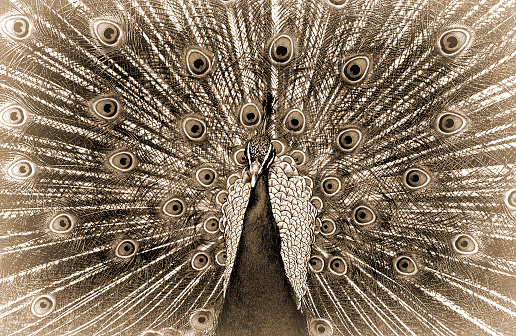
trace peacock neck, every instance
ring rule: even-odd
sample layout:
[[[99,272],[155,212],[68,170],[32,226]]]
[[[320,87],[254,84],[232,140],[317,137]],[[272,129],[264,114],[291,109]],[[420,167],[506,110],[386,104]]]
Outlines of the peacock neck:
[[[298,336],[307,334],[305,318],[296,306],[293,291],[287,279],[283,262],[280,253],[280,239],[279,230],[274,219],[269,193],[268,176],[268,169],[260,175],[254,188],[251,189],[249,201],[244,217],[244,223],[233,268],[216,332],[217,336],[237,335]]]

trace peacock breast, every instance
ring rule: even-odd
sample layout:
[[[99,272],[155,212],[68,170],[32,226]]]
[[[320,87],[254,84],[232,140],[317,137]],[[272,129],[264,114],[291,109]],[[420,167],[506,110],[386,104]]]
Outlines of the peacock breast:
[[[273,215],[279,229],[281,244],[281,256],[284,264],[286,275],[295,293],[298,307],[307,289],[306,281],[309,261],[311,253],[311,246],[314,238],[315,220],[317,213],[315,206],[311,203],[312,195],[312,183],[310,178],[299,173],[292,158],[288,156],[276,157],[269,173],[269,193]],[[251,188],[249,182],[241,177],[228,186],[228,195],[226,203],[222,206],[227,257],[224,288],[227,288],[232,269],[236,258],[236,253],[242,230],[245,212],[248,203]]]

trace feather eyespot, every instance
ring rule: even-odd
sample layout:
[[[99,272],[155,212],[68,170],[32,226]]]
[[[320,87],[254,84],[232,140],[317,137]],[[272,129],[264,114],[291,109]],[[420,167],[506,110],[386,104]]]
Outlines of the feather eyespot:
[[[322,235],[328,237],[332,236],[336,231],[336,226],[335,222],[331,219],[326,218],[326,219],[321,220],[319,230]]]
[[[322,200],[318,197],[312,197],[312,199],[310,201],[314,206],[319,213],[323,208],[324,204]]]
[[[203,228],[206,233],[213,234],[218,232],[219,230],[219,222],[217,218],[215,217],[210,217],[206,219],[203,224]]]
[[[181,216],[185,213],[186,209],[186,205],[185,205],[184,201],[178,198],[171,198],[163,203],[162,208],[162,212],[166,215],[172,217],[177,217]]]
[[[210,168],[202,168],[197,170],[196,175],[196,180],[204,187],[208,187],[212,185],[215,181],[217,177],[217,174],[215,170]]]
[[[339,276],[345,274],[347,271],[347,265],[343,258],[336,256],[332,256],[328,261],[329,266],[329,270],[332,274],[339,275]]]
[[[281,141],[277,140],[273,139],[275,140],[271,140],[271,144],[275,150],[277,158],[285,153],[286,146]]]
[[[214,325],[214,315],[212,311],[204,309],[200,309],[192,314],[190,317],[190,323],[193,329],[197,330],[198,331],[206,331],[212,329]]]
[[[239,179],[241,178],[241,175],[237,174],[233,174],[229,176],[227,180],[227,186],[228,188],[232,185]]]
[[[108,97],[103,97],[92,102],[91,108],[95,115],[101,118],[101,119],[110,120],[116,119],[119,115],[121,110],[121,105],[116,99]]]
[[[323,257],[319,255],[313,255],[309,260],[308,262],[309,268],[313,273],[319,273],[323,271],[325,266],[325,261]]]
[[[0,23],[0,26],[3,32],[8,36],[13,39],[18,40],[23,40],[28,38],[31,34],[32,28],[32,24],[26,17],[18,15],[15,15],[4,18]]]
[[[123,36],[123,32],[119,25],[113,21],[105,20],[98,20],[93,23],[93,29],[95,36],[99,42],[106,46],[112,47],[117,45],[122,40]]]
[[[216,198],[216,203],[220,206],[222,206],[227,200],[228,195],[227,191],[221,191],[217,193]]]
[[[211,72],[213,64],[213,55],[209,52],[194,48],[191,48],[186,53],[186,64],[189,74],[197,78],[202,78],[207,76]]]
[[[225,249],[218,251],[215,255],[215,260],[218,266],[226,266],[227,257],[227,253]]]
[[[278,36],[269,44],[268,53],[269,57],[271,61],[274,65],[281,66],[286,65],[291,62],[294,57],[295,52],[294,43],[293,39],[289,36],[285,34]]]
[[[362,140],[362,132],[357,128],[349,128],[344,130],[337,135],[337,147],[342,151],[346,152],[350,152],[356,149],[360,144]]]
[[[113,154],[109,157],[108,161],[111,167],[121,172],[128,172],[136,168],[137,164],[137,160],[134,154],[128,151],[121,151]]]
[[[242,166],[247,164],[247,159],[245,153],[245,149],[240,149],[235,152],[233,157],[236,164]]]
[[[403,176],[403,182],[406,187],[413,190],[420,189],[427,186],[431,180],[430,174],[422,169],[418,168],[411,168],[406,170]]]
[[[478,252],[478,245],[474,238],[471,236],[467,234],[458,234],[453,237],[452,238],[452,246],[453,248],[457,253],[469,255]]]
[[[30,161],[22,159],[12,163],[7,170],[8,175],[13,178],[20,180],[26,180],[34,176],[36,172],[36,166]]]
[[[286,155],[279,157],[279,159],[281,162],[285,162],[292,166],[295,164],[294,160],[291,156],[287,155]]]
[[[195,141],[201,141],[205,139],[206,133],[206,124],[201,119],[193,117],[188,117],[183,120],[182,125],[182,129],[184,133],[188,140]]]
[[[296,134],[298,134],[304,131],[305,127],[305,123],[306,123],[304,114],[299,110],[298,109],[294,109],[290,111],[289,111],[287,115],[285,116],[283,124],[285,129],[290,132]]]
[[[201,271],[209,267],[211,261],[209,256],[207,253],[200,251],[193,255],[191,259],[191,265],[193,269],[197,271]]]
[[[31,313],[38,317],[43,317],[51,313],[54,309],[56,304],[56,300],[54,295],[41,295],[37,297],[36,297],[32,303],[31,308]]]
[[[418,271],[417,265],[416,265],[415,261],[411,257],[403,255],[404,256],[399,256],[395,258],[394,257],[393,264],[395,269],[399,274],[406,275],[415,275]]]
[[[0,123],[6,126],[12,127],[16,127],[23,126],[27,122],[28,118],[28,114],[26,110],[22,106],[16,105],[11,105],[6,107],[0,111]]]
[[[516,189],[512,189],[507,192],[505,198],[505,204],[511,209],[516,209]]]
[[[314,319],[310,322],[310,326],[309,328],[310,332],[310,336],[329,336],[333,335],[333,328],[331,324],[328,320],[324,319]]]
[[[468,46],[471,40],[471,33],[467,30],[463,28],[453,28],[442,33],[439,38],[437,46],[440,53],[445,56],[452,56],[456,55],[465,50]]]
[[[352,85],[359,84],[365,80],[369,72],[370,66],[370,62],[368,56],[355,56],[350,58],[345,61],[341,71],[341,76],[345,83]]]
[[[304,152],[299,150],[294,150],[290,155],[293,159],[296,165],[302,165],[306,163],[306,156]]]
[[[466,119],[458,114],[447,112],[449,113],[444,113],[440,115],[437,119],[436,126],[437,131],[441,133],[446,135],[450,135],[455,134],[461,132],[465,128],[466,124]]]
[[[133,257],[136,253],[138,248],[138,243],[135,241],[131,239],[127,239],[118,243],[115,249],[115,255],[119,258],[125,259]]]
[[[226,231],[225,230],[226,225],[227,221],[227,218],[223,218],[223,220],[219,221],[219,230],[222,232]]]
[[[260,124],[261,122],[262,116],[261,111],[255,103],[245,103],[240,109],[239,118],[242,125],[246,127],[253,127]]]
[[[76,220],[74,216],[64,213],[62,213],[57,215],[52,218],[49,224],[49,228],[52,232],[60,234],[65,234],[71,232],[74,228],[76,224]]]
[[[333,196],[338,193],[341,189],[342,185],[340,180],[334,177],[327,177],[322,180],[321,185],[323,193],[327,196]]]
[[[361,205],[354,208],[352,218],[355,223],[356,224],[361,226],[373,224],[376,220],[376,215],[373,209],[368,206],[364,205]]]
[[[310,187],[308,188],[313,189],[313,181],[310,177],[306,176],[304,176],[304,179],[307,187]]]

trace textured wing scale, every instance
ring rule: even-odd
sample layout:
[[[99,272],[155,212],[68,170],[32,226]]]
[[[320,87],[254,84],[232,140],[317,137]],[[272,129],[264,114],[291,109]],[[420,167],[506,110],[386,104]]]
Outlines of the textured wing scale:
[[[316,210],[314,206],[310,203],[312,194],[311,186],[307,186],[306,178],[299,175],[291,157],[284,156],[274,160],[269,177],[269,191],[274,218],[279,228],[281,243],[281,255],[284,263],[286,274],[296,294],[296,299],[299,305],[307,290],[306,283],[308,264],[311,253],[311,246],[314,237]],[[227,200],[223,207],[224,234],[227,252],[227,262],[224,274],[224,288],[227,288],[234,263],[243,225],[245,210],[249,201],[250,183],[239,178],[229,187]]]

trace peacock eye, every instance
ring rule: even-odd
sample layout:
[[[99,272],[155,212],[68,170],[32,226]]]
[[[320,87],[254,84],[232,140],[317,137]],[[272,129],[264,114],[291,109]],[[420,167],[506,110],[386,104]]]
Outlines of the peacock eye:
[[[335,222],[331,219],[323,219],[320,224],[320,233],[325,236],[332,236],[336,231],[336,226]]]
[[[115,255],[120,258],[129,258],[133,257],[136,253],[137,249],[137,243],[133,240],[129,239],[119,242],[115,249]]]
[[[103,44],[107,46],[114,46],[118,44],[121,40],[122,35],[122,31],[120,27],[117,23],[111,21],[105,20],[100,20],[95,22],[94,23],[93,28],[96,38]]]
[[[206,331],[211,329],[214,325],[214,316],[212,312],[208,310],[204,309],[202,309],[193,313],[190,317],[190,323],[193,329],[197,330],[198,331]]]
[[[12,127],[22,126],[27,121],[28,117],[26,110],[22,107],[18,105],[12,105],[3,109],[0,113],[0,121],[3,125],[7,126]]]
[[[168,200],[163,204],[162,209],[163,213],[168,216],[174,217],[178,217],[183,215],[185,211],[186,207],[185,206],[184,201],[178,198],[173,198]]]
[[[189,118],[185,118],[182,124],[182,128],[184,133],[189,140],[195,141],[199,141],[204,140],[206,133],[206,127],[205,123],[201,120],[197,118],[191,117],[187,117]]]
[[[37,297],[36,297],[32,304],[31,308],[31,312],[36,316],[39,317],[43,317],[49,314],[54,310],[55,304],[55,298],[51,295],[42,295]]]
[[[278,157],[284,154],[286,146],[281,141],[277,140],[272,140],[271,143],[273,147],[275,150],[276,154]]]
[[[217,233],[219,230],[219,223],[218,219],[214,217],[209,217],[211,218],[206,219],[203,224],[204,231],[211,234]]]
[[[369,207],[364,205],[361,205],[356,207],[353,211],[353,218],[354,222],[358,225],[368,225],[374,223],[376,220],[376,215],[374,211]]]
[[[334,256],[328,261],[329,265],[329,271],[334,274],[337,275],[342,275],[346,273],[347,271],[347,265],[343,258],[336,256]]]
[[[242,177],[238,174],[232,174],[232,175],[228,177],[227,182],[227,186],[228,188],[232,185],[239,179]]]
[[[132,170],[136,167],[137,163],[135,156],[131,152],[125,151],[115,153],[110,156],[108,161],[111,166],[112,167],[119,171],[128,172]]]
[[[52,232],[61,234],[68,233],[73,229],[76,223],[76,222],[75,218],[68,214],[59,214],[53,217],[50,222],[49,227]]]
[[[442,34],[439,39],[438,45],[438,49],[442,55],[447,56],[452,56],[456,55],[462,51],[465,50],[469,43],[471,38],[471,34],[468,30],[460,28],[455,28],[447,31]]]
[[[278,65],[285,65],[289,63],[293,59],[294,55],[294,44],[293,40],[290,36],[286,35],[280,35],[273,40],[269,47],[269,56],[273,64]]]
[[[212,58],[206,53],[198,49],[189,49],[186,54],[186,63],[188,72],[193,76],[200,78],[205,77],[210,72],[212,65]]]
[[[8,175],[13,178],[20,180],[24,180],[28,179],[34,175],[36,170],[35,165],[31,162],[27,160],[19,160],[11,164],[7,171]]]
[[[247,161],[247,160],[244,149],[239,149],[239,150],[235,152],[234,157],[235,162],[239,165],[246,165]]]
[[[257,125],[260,124],[262,116],[260,110],[255,103],[246,103],[240,110],[240,121],[244,126],[248,127],[252,127]]]
[[[299,150],[294,150],[291,154],[291,156],[293,159],[296,165],[302,165],[306,163],[306,157],[305,153]]]
[[[512,209],[516,209],[516,189],[514,189],[508,191],[505,198],[505,202],[508,207]]]
[[[464,129],[466,122],[465,118],[457,114],[451,113],[446,113],[438,116],[437,129],[438,131],[444,134],[449,135],[457,133]]]
[[[319,197],[312,197],[312,199],[310,200],[312,204],[316,209],[316,210],[320,212],[322,210],[324,205],[322,201]]]
[[[322,256],[318,255],[315,255],[311,257],[308,262],[310,270],[314,273],[319,273],[323,271],[324,270],[325,262]]]
[[[369,58],[365,56],[356,56],[350,58],[346,60],[342,68],[341,72],[341,76],[344,81],[348,84],[354,85],[360,83],[365,80],[369,71],[370,63]]]
[[[227,253],[225,249],[223,250],[221,250],[216,253],[215,256],[216,263],[220,266],[226,266],[227,257]]]
[[[22,40],[26,39],[30,36],[32,28],[31,22],[26,18],[22,16],[17,15],[15,16],[11,16],[4,19],[0,23],[2,30],[6,34],[11,38],[18,40]]]
[[[338,179],[334,177],[328,177],[323,179],[321,185],[322,185],[322,189],[325,195],[328,196],[332,196],[339,192],[341,188],[341,181]]]
[[[228,193],[225,191],[221,191],[217,194],[216,199],[216,203],[221,206],[222,205],[227,201]]]
[[[474,238],[472,236],[465,234],[457,234],[459,235],[455,235],[452,239],[452,243],[453,249],[457,252],[461,254],[473,254],[477,252],[478,250],[478,245]]]
[[[315,319],[311,321],[310,326],[310,335],[313,336],[329,336],[333,335],[333,328],[330,322],[324,319]]]
[[[362,139],[362,134],[360,130],[355,128],[351,128],[342,131],[338,134],[337,139],[337,145],[339,149],[345,152],[350,152],[356,149],[359,145]]]
[[[102,99],[95,100],[92,105],[95,114],[104,119],[110,120],[114,119],[118,116],[120,109],[120,103],[116,100],[112,98],[100,98]]]
[[[217,176],[216,171],[210,168],[202,168],[196,171],[196,178],[199,183],[204,187],[208,187],[213,184]]]
[[[222,219],[224,220],[219,221],[219,230],[222,232],[224,232],[226,226],[227,218]]]
[[[289,111],[284,120],[284,127],[289,131],[296,134],[303,132],[303,131],[305,127],[305,117],[303,113],[299,110],[298,109],[294,109],[290,111]]]
[[[419,189],[424,187],[428,185],[431,179],[429,174],[423,170],[418,168],[412,168],[407,170],[404,174],[403,178],[403,182],[406,187],[410,189]]]
[[[401,274],[406,275],[413,275],[417,273],[418,271],[417,267],[414,261],[411,257],[407,256],[397,256],[393,261],[394,266],[396,271]]]
[[[207,253],[203,252],[198,252],[192,257],[191,261],[191,265],[194,270],[199,271],[206,269],[210,264],[210,259]]]

